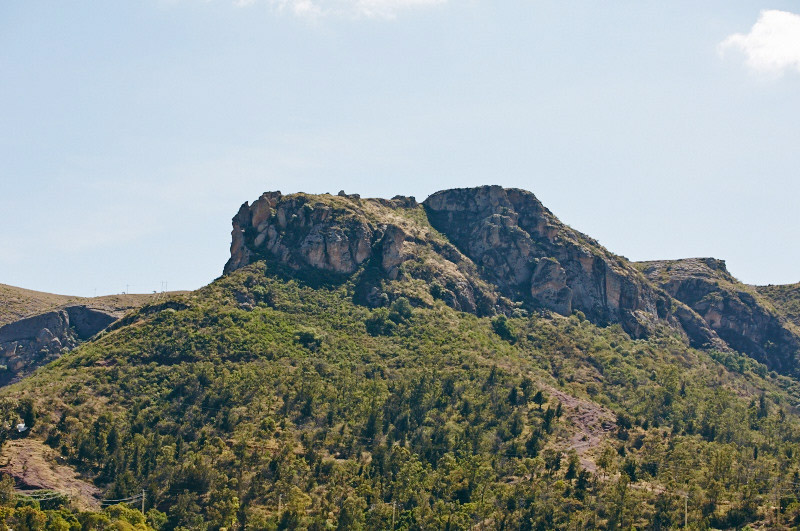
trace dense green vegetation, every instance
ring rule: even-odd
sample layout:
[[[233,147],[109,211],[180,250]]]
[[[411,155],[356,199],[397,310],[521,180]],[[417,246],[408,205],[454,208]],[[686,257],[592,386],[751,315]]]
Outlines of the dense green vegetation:
[[[14,488],[14,484],[10,477],[4,475],[0,480],[0,529],[11,529],[22,531],[46,529],[50,530],[67,531],[87,529],[112,529],[122,531],[151,531],[155,529],[149,524],[154,522],[158,525],[164,521],[165,516],[156,510],[151,510],[148,516],[124,503],[110,506],[101,511],[82,511],[72,508],[68,497],[53,491],[38,491],[38,497],[16,495]]]
[[[693,351],[675,331],[666,328],[648,340],[632,340],[617,326],[598,328],[577,314],[567,318],[547,315],[482,318],[452,310],[438,300],[432,308],[413,308],[405,298],[373,311],[353,303],[354,285],[312,287],[266,274],[261,262],[220,279],[202,290],[140,309],[109,332],[2,392],[11,416],[27,414],[35,422],[29,436],[43,439],[103,489],[107,498],[124,498],[145,490],[153,513],[149,524],[160,529],[435,529],[669,528],[682,525],[685,517],[697,528],[773,525],[779,500],[781,522],[800,525],[800,429],[795,408],[800,396],[795,381],[769,373],[764,366],[736,353]]]

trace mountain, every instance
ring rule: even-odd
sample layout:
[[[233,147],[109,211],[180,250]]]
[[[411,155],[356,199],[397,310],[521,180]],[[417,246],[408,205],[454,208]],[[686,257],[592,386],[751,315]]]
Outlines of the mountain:
[[[645,262],[638,264],[649,279],[698,313],[709,326],[733,349],[746,354],[779,372],[796,375],[800,353],[800,329],[781,312],[777,311],[769,299],[761,294],[759,289],[745,285],[735,279],[728,271],[724,261],[711,258]],[[771,290],[773,294],[779,293],[779,288]]]
[[[222,277],[198,291],[148,302],[57,360],[0,392],[0,420],[8,427],[23,419],[30,430],[18,435],[32,453],[44,443],[106,498],[117,500],[146,493],[146,524],[159,529],[450,529],[674,528],[687,519],[702,528],[774,528],[800,524],[800,388],[787,358],[765,349],[763,362],[735,348],[727,328],[719,327],[706,308],[667,280],[672,270],[654,275],[654,264],[633,264],[563,224],[527,191],[485,187],[438,192],[420,204],[414,198],[363,199],[355,195],[265,194],[234,216],[231,255]],[[724,285],[714,277],[725,303],[713,306],[733,323],[736,311],[756,319],[772,304],[765,295],[746,300],[732,276]],[[717,266],[686,271],[685,278],[722,274]],[[778,323],[786,328],[785,311],[772,310]],[[13,474],[15,456],[6,454]]]
[[[788,285],[778,285],[758,286],[755,288],[761,296],[769,301],[785,318],[796,326],[800,328],[800,283]]]
[[[0,386],[5,385],[28,374],[103,330],[131,310],[164,295],[153,295],[125,294],[87,298],[52,294],[23,289],[0,284]]]

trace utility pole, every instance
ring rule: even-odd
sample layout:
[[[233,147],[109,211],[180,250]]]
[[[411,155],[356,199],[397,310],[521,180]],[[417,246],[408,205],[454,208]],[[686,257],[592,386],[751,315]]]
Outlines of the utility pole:
[[[688,493],[683,494],[685,498],[684,517],[684,528],[688,528]]]
[[[394,531],[395,527],[395,517],[396,505],[396,501],[393,501],[392,504],[393,509],[392,510],[392,519],[391,530]]]
[[[142,492],[141,497],[142,495],[141,504],[141,511],[143,515],[145,512],[145,491],[146,490],[142,489]]]
[[[282,494],[279,494],[278,503],[278,517],[280,520],[282,509]]]

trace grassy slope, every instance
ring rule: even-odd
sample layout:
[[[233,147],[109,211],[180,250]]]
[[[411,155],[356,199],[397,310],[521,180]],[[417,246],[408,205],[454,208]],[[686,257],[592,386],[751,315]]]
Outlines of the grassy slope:
[[[72,304],[80,304],[118,314],[122,314],[132,309],[138,308],[154,299],[158,295],[146,294],[112,295],[93,297],[83,297],[53,294],[0,284],[0,326],[31,316],[43,313]]]
[[[798,424],[793,407],[799,395],[791,380],[769,375],[763,367],[737,354],[705,353],[689,349],[668,331],[650,340],[631,341],[617,326],[601,329],[575,317],[532,317],[495,321],[453,311],[438,302],[432,309],[369,310],[352,304],[352,286],[316,290],[265,275],[261,264],[224,278],[201,290],[141,309],[115,330],[83,346],[2,393],[12,410],[20,400],[32,399],[40,416],[30,436],[45,439],[113,497],[130,495],[142,489],[169,517],[167,528],[229,527],[235,520],[254,528],[319,526],[356,520],[371,528],[387,528],[395,503],[398,528],[464,528],[482,521],[491,527],[655,525],[681,521],[683,505],[678,492],[691,492],[693,520],[719,526],[764,519],[775,481],[791,481],[800,464]],[[580,427],[580,413],[558,405],[561,393],[592,400],[619,415],[601,445],[583,456],[596,464],[597,475],[576,477],[569,450]],[[544,391],[545,404],[536,404],[536,392]]]
[[[49,311],[63,305],[81,300],[80,296],[76,297],[46,293],[0,284],[0,326],[4,325],[28,316]]]

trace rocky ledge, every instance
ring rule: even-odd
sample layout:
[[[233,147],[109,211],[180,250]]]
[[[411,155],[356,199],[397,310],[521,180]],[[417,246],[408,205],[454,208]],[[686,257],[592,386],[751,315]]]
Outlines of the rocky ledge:
[[[0,385],[4,385],[31,372],[37,367],[57,358],[63,351],[69,350],[103,330],[118,318],[115,314],[81,305],[66,307],[19,320],[0,327],[0,364],[4,365],[4,370],[0,371]]]
[[[700,315],[710,328],[733,349],[746,354],[780,372],[789,373],[796,371],[800,354],[800,337],[796,327],[753,287],[742,284],[730,274],[724,261],[712,258],[693,258],[677,260],[641,262],[639,266],[651,282],[661,287],[676,299],[684,303]]]
[[[512,312],[514,308],[548,310],[565,316],[580,310],[593,322],[603,325],[618,323],[633,337],[646,337],[657,324],[668,324],[687,334],[692,343],[700,347],[720,341],[697,314],[653,285],[625,259],[610,253],[594,240],[562,224],[531,192],[486,185],[479,188],[440,191],[419,204],[412,196],[387,199],[363,199],[357,195],[323,195],[266,193],[251,205],[245,202],[233,220],[231,257],[225,267],[225,274],[262,259],[272,268],[306,280],[355,281],[359,300],[371,306],[385,305],[398,295],[408,296],[415,304],[429,304],[438,297],[455,309],[483,315]]]

